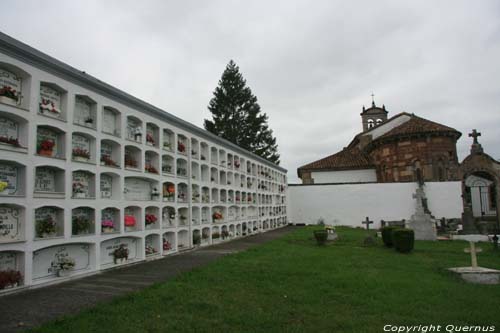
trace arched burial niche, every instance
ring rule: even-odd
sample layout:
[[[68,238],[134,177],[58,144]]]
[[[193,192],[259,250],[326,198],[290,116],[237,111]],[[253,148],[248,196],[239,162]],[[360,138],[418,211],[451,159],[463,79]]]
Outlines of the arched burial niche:
[[[22,286],[24,283],[25,270],[24,267],[24,253],[19,251],[0,251],[0,293],[3,291]]]
[[[25,208],[22,206],[14,204],[0,204],[0,244],[6,243],[23,241],[25,238],[25,231],[26,227],[25,218]]]
[[[61,87],[56,84],[48,82],[40,82],[39,101],[39,106],[38,113],[41,115],[61,120],[66,121],[67,117],[67,91]]]
[[[121,113],[116,109],[109,106],[104,106],[102,114],[102,131],[103,133],[119,137],[121,136]]]
[[[202,229],[201,236],[201,245],[208,245],[210,242],[210,229],[209,227],[205,227]]]
[[[100,263],[102,268],[106,268],[138,261],[143,259],[142,242],[140,238],[136,237],[120,237],[102,241],[100,247]]]
[[[158,229],[160,226],[160,217],[159,213],[160,211],[158,207],[154,206],[147,206],[145,210],[145,228],[148,229]]]
[[[121,229],[121,225],[120,210],[114,207],[108,207],[101,210],[101,233],[102,234],[119,233]]]
[[[464,199],[466,203],[472,210],[473,217],[479,220],[484,219],[490,219],[494,220],[497,214],[497,205],[498,195],[495,177],[487,172],[481,171],[476,171],[466,175],[464,182]]]
[[[95,209],[90,207],[79,207],[72,209],[72,236],[86,236],[90,235],[95,234]]]
[[[175,252],[177,248],[176,241],[176,233],[173,231],[168,231],[163,234],[162,239],[162,245],[163,255],[166,255]]]
[[[15,151],[22,152],[26,153],[28,144],[28,121],[24,118],[15,114],[0,111],[0,149],[5,150]]]
[[[174,151],[175,141],[175,135],[173,131],[169,129],[163,129],[163,146],[162,146],[164,150],[172,152]]]
[[[64,159],[66,158],[66,136],[65,132],[58,128],[52,126],[46,125],[37,125],[36,142],[36,154],[40,156]]]
[[[146,257],[152,257],[156,256],[160,254],[160,236],[157,234],[151,234],[145,237],[145,253]]]
[[[72,173],[72,198],[77,199],[91,199],[95,198],[95,176],[92,172],[84,170],[77,170]]]
[[[165,228],[172,228],[176,226],[176,212],[174,207],[170,206],[167,206],[162,208],[162,227]]]
[[[29,109],[30,98],[31,76],[25,71],[11,64],[0,62],[0,103],[23,108],[24,109]]]
[[[138,118],[133,116],[128,116],[126,126],[127,126],[126,131],[126,137],[127,139],[138,143],[142,143],[143,141],[143,125],[142,121]]]
[[[179,230],[177,234],[177,243],[178,241],[177,247],[179,251],[185,250],[189,248],[189,234],[187,230]]]
[[[125,177],[124,190],[124,196],[126,200],[133,201],[159,201],[160,193],[159,186],[158,182],[153,180],[149,178],[141,177]]]
[[[146,145],[157,147],[159,146],[159,130],[158,126],[152,123],[147,123],[146,126]]]
[[[95,130],[97,126],[97,104],[94,100],[89,97],[85,95],[76,95],[73,115],[73,124],[93,129]]]
[[[54,166],[46,165],[42,165],[35,167],[35,178],[34,191],[33,196],[36,198],[65,198],[65,170]]]
[[[100,189],[100,199],[116,200],[120,200],[122,193],[121,188],[120,175],[116,173],[108,172],[104,172],[100,174],[100,183],[99,181]]]
[[[0,160],[0,198],[5,197],[20,197],[25,196],[26,182],[26,167],[19,163],[13,161],[7,160]]]
[[[96,141],[94,137],[85,133],[74,132],[72,135],[72,160],[78,162],[96,163]]]
[[[46,239],[64,236],[64,211],[62,208],[54,206],[43,206],[35,209],[34,223],[35,235],[35,239]]]
[[[121,157],[121,148],[120,144],[113,140],[103,139],[100,146],[100,165],[103,166],[118,168],[120,167]]]

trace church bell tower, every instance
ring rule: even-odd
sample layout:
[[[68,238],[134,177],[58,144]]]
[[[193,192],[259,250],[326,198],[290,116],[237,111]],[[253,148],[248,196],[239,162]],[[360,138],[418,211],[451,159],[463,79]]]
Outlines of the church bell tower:
[[[363,132],[375,127],[383,123],[387,120],[387,116],[388,112],[386,110],[384,105],[381,107],[376,106],[373,98],[374,96],[372,93],[372,103],[371,107],[367,109],[363,106],[362,113],[360,114],[362,119]]]

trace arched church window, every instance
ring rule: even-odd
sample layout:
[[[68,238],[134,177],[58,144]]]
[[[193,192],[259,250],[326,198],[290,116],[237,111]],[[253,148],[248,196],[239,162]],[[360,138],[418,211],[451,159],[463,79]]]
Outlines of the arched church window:
[[[383,120],[379,118],[379,119],[376,120],[376,125],[380,125],[383,121]]]
[[[374,123],[373,119],[368,119],[367,123],[367,127],[369,128],[373,128],[375,124]]]

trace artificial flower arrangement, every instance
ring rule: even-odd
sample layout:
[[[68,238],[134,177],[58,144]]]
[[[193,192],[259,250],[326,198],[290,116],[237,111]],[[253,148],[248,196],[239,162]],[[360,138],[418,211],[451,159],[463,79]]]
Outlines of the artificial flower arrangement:
[[[146,143],[154,146],[155,145],[155,141],[153,135],[149,133],[147,133],[146,136]]]
[[[180,176],[185,176],[183,177],[187,176],[187,170],[184,168],[182,168],[178,167],[177,170],[177,175]]]
[[[145,171],[151,173],[158,174],[158,171],[154,166],[150,165],[146,165],[145,167]]]
[[[145,254],[148,255],[152,255],[157,253],[157,251],[154,247],[150,245],[146,245],[145,248]]]
[[[234,161],[234,166],[237,168],[241,167],[240,166],[240,162],[237,160]]]
[[[101,221],[102,231],[105,232],[113,232],[114,230],[114,221],[109,219],[106,219]]]
[[[138,167],[137,161],[134,160],[131,156],[127,155],[125,155],[125,167],[136,168]]]
[[[129,255],[129,251],[125,246],[124,244],[121,244],[118,248],[113,251],[113,255],[114,263],[116,264],[118,259],[125,260],[127,260]]]
[[[218,212],[214,212],[212,216],[214,220],[219,220],[223,219],[223,217],[222,213]]]
[[[52,155],[53,149],[55,145],[55,142],[51,140],[47,139],[45,139],[39,143],[37,149],[37,153],[41,155]]]
[[[218,232],[214,232],[212,235],[212,239],[219,239],[220,238],[220,234]]]
[[[170,242],[164,238],[163,241],[163,249],[164,251],[168,251],[172,249],[172,246]]]
[[[86,197],[87,193],[85,191],[85,187],[83,183],[76,181],[74,183],[73,181],[72,189],[73,197],[79,198],[83,198]]]
[[[162,172],[167,173],[171,173],[172,171],[172,166],[167,164],[163,164],[165,165],[162,165]]]
[[[43,238],[49,237],[55,234],[56,232],[56,222],[51,216],[47,216],[43,219],[39,220],[36,221],[36,228],[35,226],[37,238],[38,237]]]
[[[16,103],[17,104],[19,100],[19,92],[16,91],[16,90],[9,86],[2,86],[4,87],[0,88],[0,97],[4,97],[9,98],[15,101]]]
[[[0,181],[0,192],[2,192],[7,188],[8,188],[9,183],[6,181]]]
[[[166,198],[170,199],[175,197],[175,186],[174,184],[170,184],[166,186],[166,190],[164,187],[163,196],[165,198]]]
[[[85,217],[81,216],[73,216],[72,221],[72,227],[73,233],[74,235],[85,234],[89,233],[91,228],[92,222],[91,220]]]
[[[193,155],[191,156],[196,156],[197,154],[198,153],[194,150],[192,150],[191,154]]]
[[[19,147],[21,146],[17,138],[12,137],[0,136],[0,143],[8,144],[13,146],[15,147]]]
[[[74,268],[76,264],[75,260],[72,258],[68,256],[58,256],[56,261],[52,262],[51,265],[56,271],[68,271]]]
[[[4,271],[0,271],[0,290],[8,288],[12,288],[17,286],[21,284],[22,280],[22,276],[20,272],[15,270],[6,270]]]
[[[238,196],[236,196],[235,200],[236,202],[240,202],[240,197]]]
[[[202,160],[206,160],[206,158],[202,153],[200,157],[201,159]]]
[[[42,98],[40,103],[39,104],[40,112],[43,113],[46,111],[53,113],[57,115],[60,115],[61,111],[55,107],[55,106],[54,102],[44,98]]]
[[[80,148],[76,147],[78,148],[73,148],[72,153],[73,158],[77,158],[90,159],[90,153],[88,150]]]
[[[181,153],[185,153],[186,149],[186,147],[184,143],[179,141],[178,144],[178,151]]]
[[[148,225],[150,225],[156,223],[157,219],[157,218],[154,214],[150,214],[146,213],[145,218],[146,227]]]
[[[112,160],[110,156],[106,155],[102,155],[101,158],[101,162],[105,164],[103,165],[110,166],[118,167],[118,164]]]
[[[135,227],[136,223],[136,218],[134,216],[130,215],[125,215],[124,219],[125,227],[130,228],[131,228]]]
[[[209,236],[209,233],[205,231],[206,232],[202,232],[202,239],[204,240],[208,240]]]
[[[178,195],[178,200],[182,202],[186,201],[186,194],[182,192],[181,191]]]
[[[222,230],[221,235],[223,239],[228,238],[229,236],[229,232],[226,230]]]

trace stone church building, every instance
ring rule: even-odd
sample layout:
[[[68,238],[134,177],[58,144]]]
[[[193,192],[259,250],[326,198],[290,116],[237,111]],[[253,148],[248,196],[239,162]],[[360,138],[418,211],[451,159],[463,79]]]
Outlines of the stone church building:
[[[342,150],[334,154],[302,166],[297,170],[303,184],[379,183],[392,182],[415,182],[420,175],[424,181],[451,181],[460,179],[456,143],[462,134],[453,128],[404,112],[397,114],[390,118],[384,105],[378,107],[373,100],[371,107],[362,110],[361,115],[363,131],[355,136],[351,142]]]

